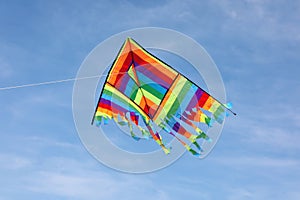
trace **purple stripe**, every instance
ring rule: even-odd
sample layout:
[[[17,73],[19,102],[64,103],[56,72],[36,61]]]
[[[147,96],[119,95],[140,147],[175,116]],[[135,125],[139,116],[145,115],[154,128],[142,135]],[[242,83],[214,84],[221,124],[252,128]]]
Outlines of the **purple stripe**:
[[[111,101],[104,98],[101,98],[100,100],[100,104],[101,103],[108,105],[111,105]]]
[[[191,108],[197,107],[198,102],[201,97],[203,93],[202,89],[198,88],[193,97],[186,108],[186,111],[190,111],[193,109]]]
[[[120,111],[116,113],[122,113],[126,114],[124,113],[128,112],[128,110],[118,105],[113,102],[112,102],[109,100],[107,100],[103,98],[101,98],[100,102],[105,103],[103,104],[110,105],[111,107],[111,111]]]
[[[198,99],[200,99],[203,93],[203,90],[200,88],[199,87],[195,93],[195,95],[196,95]]]
[[[125,90],[127,85],[130,78],[131,77],[127,74],[124,74],[121,79],[117,81],[116,86],[116,88],[120,91],[124,93]]]
[[[181,125],[177,122],[176,122],[173,127],[173,130],[177,132],[179,130],[180,126]]]
[[[135,64],[136,68],[135,66],[136,71],[140,72],[141,73],[145,76],[152,80],[153,82],[158,84],[162,86],[163,88],[168,89],[169,89],[170,86],[169,83],[168,83],[159,77],[156,76],[152,74],[152,72],[148,70],[146,66],[138,65],[136,62]],[[152,67],[154,66],[151,66],[149,63],[149,67]]]

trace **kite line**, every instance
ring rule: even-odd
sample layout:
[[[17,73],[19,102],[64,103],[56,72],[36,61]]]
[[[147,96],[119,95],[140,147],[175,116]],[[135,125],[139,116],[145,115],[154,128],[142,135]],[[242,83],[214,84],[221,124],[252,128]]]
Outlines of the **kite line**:
[[[0,87],[0,91],[15,89],[23,88],[28,87],[32,87],[44,85],[48,85],[53,84],[67,82],[81,80],[97,78],[108,76],[105,74],[103,75],[99,75],[84,77],[77,78],[73,78],[58,80],[50,81],[35,83],[19,85],[3,87]],[[123,74],[122,72],[121,74]]]

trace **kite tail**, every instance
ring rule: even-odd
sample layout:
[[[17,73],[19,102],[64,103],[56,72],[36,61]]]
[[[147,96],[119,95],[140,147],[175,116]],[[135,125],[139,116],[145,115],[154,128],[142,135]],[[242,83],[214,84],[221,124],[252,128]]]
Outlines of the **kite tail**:
[[[145,130],[143,127],[139,126],[138,120],[140,116],[133,112],[128,112],[130,119],[126,116],[126,114],[120,115],[120,113],[116,114],[111,112],[112,113],[104,112],[99,113],[97,113],[101,115],[97,115],[94,119],[94,124],[95,122],[96,126],[100,126],[102,122],[103,121],[105,125],[108,124],[108,120],[111,119],[112,119],[118,124],[122,126],[128,125],[130,131],[131,137],[138,141],[139,139],[140,141],[140,137],[136,136],[134,132],[133,131],[133,125],[137,126],[138,128],[141,132],[143,136],[143,138],[149,139],[150,134],[149,131]],[[133,123],[130,122],[132,121]]]
[[[168,125],[162,122],[160,125],[161,128],[163,128],[163,130],[171,135],[175,138],[190,152],[195,156],[200,156],[203,151],[200,146],[199,146],[197,142],[193,143],[197,148],[199,152],[198,152],[192,148],[191,147],[191,146],[186,143],[178,137],[168,128],[167,127]]]
[[[137,141],[142,139],[136,135],[133,130],[133,126],[135,126],[142,132],[143,138],[147,139],[152,138],[160,145],[166,155],[170,153],[170,149],[165,146],[160,135],[151,124],[152,120],[148,121],[148,123],[144,120],[143,120],[147,128],[140,126],[139,117],[138,113],[132,112],[128,112],[124,114],[120,113],[116,114],[110,113],[101,113],[101,115],[96,116],[94,121],[98,127],[103,122],[104,124],[108,124],[108,119],[112,119],[118,124],[122,126],[128,125],[131,137]],[[204,139],[209,140],[209,137],[200,129],[189,120],[182,116],[180,120],[184,122],[194,128],[199,135],[195,135],[189,132],[178,122],[172,116],[170,119],[166,119],[165,122],[159,125],[164,131],[168,133],[174,137],[190,152],[195,156],[199,156],[203,151],[197,141],[197,139],[203,138]],[[170,129],[171,129],[188,139],[192,143],[189,145],[173,133]],[[191,144],[195,146],[197,150],[191,147]]]
[[[188,119],[196,122],[204,123],[208,125],[210,128],[212,125],[212,121],[210,117],[209,117],[205,114],[204,114],[200,108],[194,107],[196,108],[193,108],[190,112],[188,111],[183,112],[183,116]]]
[[[125,114],[125,117],[128,122],[128,126],[130,130],[131,137],[137,141],[141,139],[135,135],[133,131],[133,127],[131,121],[130,123],[130,119],[129,121],[128,118],[126,116]]]
[[[211,140],[205,132],[204,132],[198,127],[188,119],[183,116],[182,115],[179,119],[181,120],[193,128],[198,134],[199,135],[196,135],[195,139],[203,138],[204,139],[209,141]]]
[[[189,140],[193,143],[197,141],[195,140],[200,137],[197,136],[199,135],[195,135],[186,130],[183,125],[178,122],[174,117],[170,117],[172,118],[166,119],[166,123],[171,127],[171,129],[180,134]],[[203,133],[202,131],[188,120],[187,121],[188,123],[193,125],[194,127],[198,128],[197,130],[202,133]],[[182,119],[181,121],[183,122]]]
[[[139,140],[141,138],[137,136],[136,136],[133,131],[133,125],[137,127],[141,132],[144,139],[149,139],[150,137],[150,132],[141,126],[140,127],[139,120],[139,115],[137,113],[131,112],[130,113],[130,121],[126,115],[126,114],[123,116],[118,115],[117,117],[114,117],[114,119],[118,124],[122,126],[127,125],[129,127],[131,135],[135,140]],[[119,116],[122,120],[118,120]],[[133,124],[130,122],[132,119],[133,123]]]
[[[149,122],[148,124],[146,124],[147,127],[150,133],[150,134],[155,141],[159,144],[165,153],[165,154],[169,154],[170,153],[170,149],[165,147],[165,146],[160,135],[156,132],[155,133],[151,125],[150,124]]]
[[[172,117],[170,118],[172,119],[166,120],[166,124],[165,127],[168,126],[173,130],[189,140],[201,153],[202,151],[202,150],[200,146],[197,141],[198,138],[199,140],[199,136],[197,135],[192,134],[188,131],[178,122]],[[198,155],[200,153],[198,153],[194,150],[188,145],[184,145],[187,149],[188,150],[194,154],[194,155]],[[166,131],[169,133],[172,131]],[[173,133],[172,135],[174,135]]]

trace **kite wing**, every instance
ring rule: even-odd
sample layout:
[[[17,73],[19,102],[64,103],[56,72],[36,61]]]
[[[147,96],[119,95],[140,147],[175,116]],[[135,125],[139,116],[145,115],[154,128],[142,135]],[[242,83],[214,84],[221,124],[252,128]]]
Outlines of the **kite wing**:
[[[206,133],[199,128],[196,124],[201,123],[211,126],[213,122],[223,123],[226,113],[227,107],[222,104],[198,86],[170,66],[151,54],[147,51],[131,38],[127,38],[114,61],[104,84],[94,115],[92,123],[94,123],[98,126],[102,123],[107,124],[108,119],[112,119],[121,126],[128,126],[132,137],[137,140],[140,139],[133,131],[133,126],[137,126],[145,138],[152,138],[161,146],[165,153],[169,153],[170,151],[163,142],[161,135],[157,132],[155,127],[159,127],[166,132],[172,135],[184,145],[186,149],[194,155],[200,155],[202,150],[198,142],[199,139],[210,140]]]

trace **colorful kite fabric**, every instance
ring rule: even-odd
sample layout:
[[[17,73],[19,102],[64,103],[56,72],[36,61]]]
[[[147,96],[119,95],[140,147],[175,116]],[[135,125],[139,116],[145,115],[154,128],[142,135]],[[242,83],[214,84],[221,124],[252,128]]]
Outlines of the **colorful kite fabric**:
[[[151,54],[147,51],[131,38],[127,38],[113,63],[103,87],[95,113],[92,121],[99,127],[102,123],[107,124],[108,119],[112,119],[121,126],[128,126],[131,136],[137,140],[141,139],[134,132],[134,125],[140,130],[143,138],[152,138],[160,145],[166,154],[171,150],[165,146],[161,136],[157,131],[157,127],[176,138],[184,147],[194,155],[200,155],[202,151],[199,140],[211,141],[207,134],[199,128],[198,124],[206,124],[207,127],[211,126],[213,122],[223,123],[228,107],[222,104],[202,89],[170,66]]]

